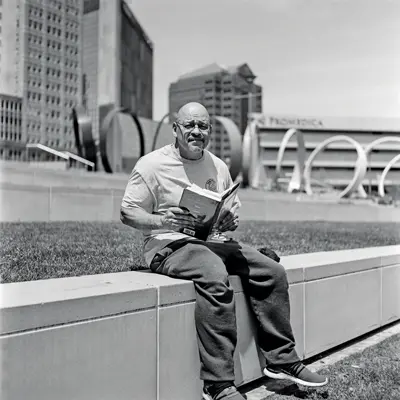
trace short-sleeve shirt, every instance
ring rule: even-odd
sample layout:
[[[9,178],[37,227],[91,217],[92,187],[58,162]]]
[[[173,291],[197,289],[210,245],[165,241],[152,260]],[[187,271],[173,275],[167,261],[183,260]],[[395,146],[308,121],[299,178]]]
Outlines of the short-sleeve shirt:
[[[137,207],[141,208],[149,213],[163,215],[170,207],[178,207],[184,188],[194,183],[199,186],[219,193],[232,186],[232,180],[227,165],[220,159],[208,151],[204,151],[201,160],[190,160],[182,158],[177,148],[173,145],[167,145],[144,156],[138,160],[130,176],[122,202],[122,207],[129,209]],[[149,266],[156,253],[173,241],[188,237],[184,234],[170,230],[152,230],[143,232],[145,236],[144,253],[145,261]],[[241,206],[237,195],[233,206],[236,211]]]

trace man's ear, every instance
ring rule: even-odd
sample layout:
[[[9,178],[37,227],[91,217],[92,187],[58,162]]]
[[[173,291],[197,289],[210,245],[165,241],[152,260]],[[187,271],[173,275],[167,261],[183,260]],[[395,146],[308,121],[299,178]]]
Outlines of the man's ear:
[[[174,122],[172,125],[173,131],[173,135],[176,139],[177,135],[177,131],[176,133],[177,129],[177,124]]]

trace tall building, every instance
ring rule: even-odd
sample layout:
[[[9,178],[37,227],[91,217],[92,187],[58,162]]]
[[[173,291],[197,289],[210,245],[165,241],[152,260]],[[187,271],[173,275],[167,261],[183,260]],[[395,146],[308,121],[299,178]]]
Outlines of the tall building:
[[[202,103],[208,110],[211,116],[223,116],[229,118],[235,122],[242,134],[243,134],[247,125],[248,112],[262,112],[262,87],[254,83],[256,77],[250,68],[246,63],[226,68],[214,63],[180,76],[178,80],[169,86],[169,111],[171,115],[187,102],[195,101]],[[224,160],[229,160],[230,154],[230,148],[228,136],[220,124],[214,124],[214,129],[211,137],[210,150]]]
[[[0,94],[7,96],[20,97],[22,101],[21,139],[19,145],[29,143],[40,143],[58,150],[75,151],[75,144],[72,123],[70,116],[71,110],[81,100],[82,82],[82,69],[80,52],[81,42],[81,24],[83,5],[81,0],[17,0],[13,1],[0,1],[1,36],[0,59]],[[29,153],[32,160],[52,160],[54,156],[32,148]],[[10,98],[2,103],[10,105]],[[25,153],[21,152],[19,159],[23,159]]]
[[[22,98],[20,97],[0,94],[0,159],[5,160],[22,160],[25,148],[25,141],[23,140],[22,129]]]
[[[99,107],[106,105],[129,108],[139,116],[151,119],[153,111],[153,44],[124,0],[85,0],[83,14],[83,60],[84,82],[84,103],[92,120],[93,130],[95,138],[99,138]]]

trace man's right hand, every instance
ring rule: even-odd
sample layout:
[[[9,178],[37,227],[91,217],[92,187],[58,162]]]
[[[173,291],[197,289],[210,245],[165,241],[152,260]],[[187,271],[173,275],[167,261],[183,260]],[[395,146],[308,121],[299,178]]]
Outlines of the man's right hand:
[[[194,229],[199,221],[188,212],[178,207],[171,207],[161,218],[162,229],[166,229],[175,231],[179,231],[184,228]]]

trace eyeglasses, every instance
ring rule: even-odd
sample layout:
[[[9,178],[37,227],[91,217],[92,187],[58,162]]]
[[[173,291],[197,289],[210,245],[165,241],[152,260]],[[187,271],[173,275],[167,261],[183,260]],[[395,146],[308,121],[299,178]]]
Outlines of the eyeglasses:
[[[184,129],[190,133],[195,129],[196,125],[201,132],[206,132],[210,130],[210,124],[208,123],[203,122],[199,121],[197,123],[194,121],[187,121],[189,122],[185,122],[184,124],[177,122],[177,125],[181,125]]]

